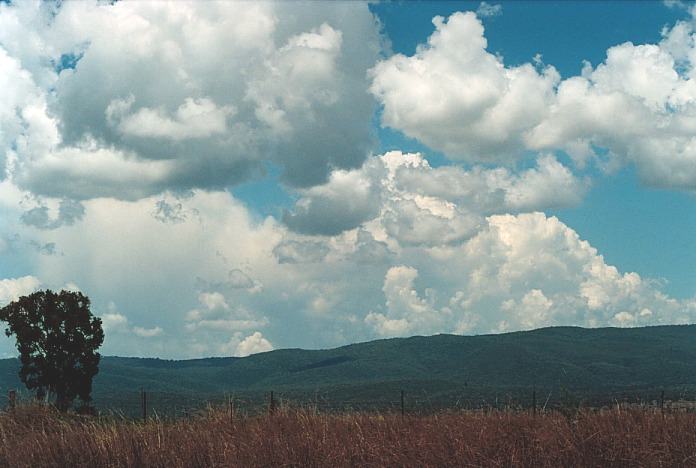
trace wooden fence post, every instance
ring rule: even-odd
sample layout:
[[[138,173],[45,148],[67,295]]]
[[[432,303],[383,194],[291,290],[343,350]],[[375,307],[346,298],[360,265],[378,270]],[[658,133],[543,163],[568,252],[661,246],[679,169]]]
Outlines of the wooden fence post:
[[[10,410],[14,410],[16,406],[16,390],[13,389],[8,391],[9,408]]]
[[[274,414],[275,410],[275,406],[274,393],[272,390],[270,393],[269,406],[268,411],[269,409],[269,414]]]
[[[230,397],[228,402],[229,406],[229,413],[230,425],[232,426],[234,422],[235,411],[234,404],[234,397]]]
[[[142,417],[144,422],[148,421],[147,420],[147,393],[142,387],[141,389],[141,401]]]
[[[532,399],[533,415],[535,417],[536,417],[537,411],[536,392],[536,389],[534,387],[533,392]]]
[[[665,414],[664,413],[664,397],[665,393],[663,389],[661,392],[660,401],[660,405],[661,413]]]
[[[404,390],[401,390],[400,395],[401,413],[402,418],[405,414],[404,394]]]

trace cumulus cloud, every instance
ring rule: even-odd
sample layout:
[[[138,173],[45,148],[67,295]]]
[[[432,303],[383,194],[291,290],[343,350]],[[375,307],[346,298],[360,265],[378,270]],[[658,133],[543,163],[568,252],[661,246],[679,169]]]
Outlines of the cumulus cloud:
[[[283,221],[291,229],[302,234],[317,235],[335,235],[347,230],[352,229],[373,218],[379,213],[380,197],[379,185],[374,184],[380,180],[372,178],[371,167],[365,167],[361,170],[345,171],[333,171],[327,184],[314,187],[303,191],[293,210],[284,214]]]
[[[666,33],[665,40],[660,44],[637,45],[626,43],[610,48],[605,62],[593,69],[588,63],[580,76],[563,81],[558,87],[556,104],[552,106],[549,118],[528,134],[529,148],[569,148],[590,145],[607,149],[616,163],[634,163],[643,181],[653,186],[693,190],[696,185],[696,170],[691,123],[694,119],[695,88],[691,76],[691,62],[680,57],[680,48],[689,49],[691,42],[684,43],[692,32],[683,37],[683,23]],[[593,151],[587,150],[581,157],[596,157]]]
[[[483,26],[474,13],[453,13],[448,19],[438,16],[434,18],[435,32],[430,36],[426,45],[420,45],[413,56],[398,54],[380,62],[371,70],[372,82],[371,91],[383,106],[382,124],[397,129],[435,149],[445,152],[449,157],[466,161],[506,161],[523,146],[523,134],[545,118],[554,97],[554,88],[561,78],[552,66],[539,70],[531,64],[507,68],[500,59],[486,50],[487,44]]]
[[[378,63],[371,71],[372,80],[371,91],[383,106],[382,124],[397,129],[454,159],[472,162],[495,162],[511,164],[531,151],[566,151],[580,168],[592,160],[605,169],[613,169],[625,164],[635,164],[643,181],[653,186],[691,190],[696,187],[696,171],[693,130],[696,89],[693,79],[693,65],[696,61],[693,22],[684,21],[664,30],[661,43],[636,45],[628,42],[609,48],[605,60],[595,67],[587,62],[580,75],[562,79],[552,66],[545,66],[538,60],[515,67],[506,66],[501,58],[488,52],[483,26],[474,13],[454,13],[448,18],[434,17],[435,32],[412,56],[397,54]]]
[[[681,0],[663,0],[663,3],[666,7],[671,8],[687,9],[689,5],[685,2]]]
[[[476,213],[472,213],[466,209],[438,199],[421,197],[415,197],[411,199],[396,200],[387,207],[382,218],[382,223],[387,233],[403,245],[432,245],[458,243],[471,237],[478,229],[482,220]]]
[[[114,302],[110,302],[107,306],[107,311],[100,315],[102,326],[107,336],[114,334],[131,334],[141,338],[151,338],[159,336],[163,334],[163,329],[158,326],[147,328],[140,326],[133,326],[125,315],[119,312]]]
[[[188,331],[193,332],[203,329],[215,331],[236,331],[252,329],[263,327],[269,323],[267,317],[257,317],[251,312],[242,306],[231,307],[227,302],[223,294],[216,292],[202,292],[198,298],[201,306],[191,310],[186,314],[187,323],[186,327]]]
[[[420,296],[413,286],[417,272],[416,267],[399,267],[388,271],[384,284],[386,314],[369,312],[364,319],[379,335],[404,335],[416,333],[431,333],[434,324],[439,331],[462,333],[478,333],[508,331],[558,325],[602,326],[683,323],[692,321],[696,312],[696,301],[677,301],[661,292],[658,284],[633,272],[621,273],[616,267],[606,264],[602,256],[571,229],[555,218],[538,213],[515,215],[497,215],[489,218],[488,227],[461,246],[438,254],[438,266],[447,276],[431,271],[429,279],[421,280],[426,296]],[[415,262],[428,269],[427,262]]]
[[[502,5],[498,4],[490,4],[484,1],[479,4],[479,5],[476,11],[476,15],[480,18],[493,17],[502,14],[503,9]]]
[[[283,166],[282,179],[294,186],[305,187],[324,182],[333,168],[352,168],[361,165],[371,144],[370,118],[374,110],[365,75],[380,51],[379,27],[366,4],[302,4],[229,2],[151,3],[83,3],[47,5],[2,5],[3,33],[0,37],[0,59],[2,154],[12,153],[9,173],[19,185],[41,195],[79,200],[106,197],[134,200],[170,189],[223,188],[257,175],[266,160]],[[75,57],[73,67],[56,67],[66,56]],[[17,43],[17,36],[28,40],[27,44]],[[231,44],[221,51],[218,44]]]
[[[436,310],[426,291],[426,298],[420,297],[414,287],[414,282],[418,274],[415,268],[403,266],[397,266],[389,269],[386,274],[383,289],[386,300],[387,314],[369,313],[365,319],[366,323],[373,326],[381,336],[403,336],[418,333],[429,333],[441,329],[443,322],[443,315],[447,315]]]
[[[161,327],[146,328],[135,326],[132,330],[134,334],[140,337],[145,338],[150,338],[161,335],[163,331]]]
[[[546,155],[538,158],[536,167],[523,171],[517,175],[502,171],[494,171],[493,179],[501,177],[492,184],[498,183],[497,188],[505,193],[505,205],[512,211],[526,211],[541,210],[553,207],[568,207],[580,204],[589,184],[589,180],[576,177],[568,168],[557,161],[553,156]]]
[[[30,269],[46,276],[41,281],[48,285],[63,284],[67,278],[79,284],[84,292],[90,296],[95,312],[104,318],[108,329],[104,352],[108,354],[149,355],[188,357],[219,353],[218,348],[240,329],[248,335],[270,324],[269,310],[280,316],[287,312],[277,286],[288,284],[273,270],[280,265],[271,251],[282,239],[284,229],[272,218],[259,220],[227,192],[195,192],[175,200],[181,204],[181,212],[194,215],[186,216],[177,223],[162,222],[153,216],[153,207],[163,198],[156,196],[133,202],[104,199],[84,201],[85,213],[80,225],[64,225],[51,230],[37,230],[20,221],[22,195],[18,194],[12,211],[9,197],[4,197],[0,209],[8,223],[0,226],[3,238],[8,233],[16,232],[22,239],[26,236],[41,245],[52,242],[60,246],[61,256],[41,255],[24,242],[13,242],[12,250],[3,253],[2,263],[17,258]],[[220,293],[230,310],[208,300],[199,303],[200,293]],[[197,308],[203,315],[197,320],[187,320],[187,312]],[[198,343],[208,343],[210,347],[197,352]],[[217,325],[226,328],[225,333],[217,333]],[[119,310],[108,304],[112,301],[119,304]],[[269,294],[260,294],[269,284]],[[187,325],[196,329],[187,332]],[[168,194],[163,199],[173,200]]]
[[[240,357],[245,357],[253,354],[265,352],[273,350],[274,348],[270,341],[265,338],[261,332],[255,332],[245,337],[242,333],[235,333],[228,341],[221,345],[213,348],[202,343],[197,344],[202,353],[209,355],[216,355]]]
[[[13,278],[8,278],[0,280],[0,306],[3,306],[11,302],[16,300],[20,297],[30,294],[36,291],[41,287],[41,283],[39,279],[33,276],[23,276],[25,277]]]
[[[274,349],[270,341],[263,336],[257,329],[268,325],[268,319],[257,315],[239,305],[231,306],[223,294],[216,292],[201,292],[198,298],[200,306],[189,311],[186,315],[186,330],[194,336],[191,346],[198,354],[211,355],[237,356],[242,357],[261,352],[269,351]],[[253,332],[246,336],[249,331]]]
[[[363,264],[382,263],[386,261],[395,254],[389,247],[387,243],[376,239],[372,233],[364,229],[359,229],[356,233],[356,237],[354,246],[355,248],[351,256],[354,261]]]
[[[112,332],[123,331],[127,330],[128,324],[127,318],[123,315],[115,311],[111,311],[101,315],[102,325],[104,331],[108,333]]]
[[[581,201],[589,183],[577,177],[554,157],[550,155],[539,156],[534,167],[515,172],[505,168],[488,169],[477,166],[468,171],[456,166],[433,168],[421,154],[392,151],[380,156],[370,157],[361,168],[350,171],[334,171],[327,183],[305,191],[292,210],[282,218],[288,228],[301,234],[334,235],[371,223],[378,225],[387,236],[403,245],[435,245],[459,243],[473,236],[485,222],[484,214],[531,211],[556,207],[573,206]],[[284,244],[277,249],[289,251],[290,245]],[[321,252],[316,245],[313,250]]]
[[[138,159],[135,153],[128,153],[110,148],[99,147],[97,141],[89,140],[76,146],[58,149],[58,142],[52,148],[56,150],[35,159],[17,159],[12,176],[17,184],[39,195],[56,198],[66,197],[76,200],[83,200],[98,197],[109,197],[133,200],[142,198],[152,194],[162,192],[167,186],[166,180],[173,173],[174,167],[169,160],[148,161]]]
[[[514,322],[519,323],[519,326],[524,329],[532,329],[548,322],[549,318],[549,312],[554,303],[544,295],[543,291],[537,289],[533,289],[528,292],[519,300],[509,299],[505,301],[501,304],[501,311],[511,315]],[[501,323],[501,328],[505,328],[509,326],[509,322],[507,320]]]
[[[254,332],[253,334],[248,336],[241,340],[237,346],[236,346],[234,355],[241,357],[247,356],[253,354],[270,351],[274,349],[271,343],[266,339],[263,336],[260,332]]]
[[[24,113],[17,110],[27,109],[27,111],[40,100],[41,92],[35,84],[31,73],[24,69],[18,59],[9,55],[6,50],[0,45],[0,129],[0,170],[0,180],[5,179],[8,154],[12,155],[11,147],[19,138],[21,143],[26,143],[20,138],[24,130],[25,125],[24,118]],[[0,17],[5,21],[4,11],[0,10]],[[4,10],[6,6],[0,6]]]
[[[52,230],[34,230],[37,242],[56,241],[64,256],[30,256],[38,276],[49,284],[63,284],[68,277],[88,293],[108,332],[104,353],[191,357],[246,354],[251,351],[240,344],[257,333],[274,346],[328,347],[373,337],[439,333],[486,333],[554,325],[636,325],[689,322],[695,317],[696,302],[670,298],[661,291],[660,284],[608,264],[596,250],[557,219],[540,213],[503,214],[508,208],[504,190],[494,198],[502,204],[502,214],[481,214],[483,222],[469,237],[458,242],[443,242],[439,232],[425,242],[406,242],[383,225],[381,216],[336,236],[296,236],[274,218],[257,219],[227,192],[197,192],[179,200],[184,211],[199,213],[176,224],[160,222],[151,215],[157,196],[134,202],[103,199],[86,201],[79,237],[74,235],[75,226],[62,226]],[[415,195],[403,188],[411,171],[453,177],[427,165],[420,155],[392,154],[382,161],[385,173],[380,183],[390,186],[386,199]],[[422,184],[420,195],[458,206],[475,207],[480,214],[492,204],[483,198],[469,197],[467,190],[448,192],[446,184],[431,184],[441,191],[429,193],[430,184]],[[464,181],[476,180],[480,187],[488,187],[473,169],[454,173]],[[32,288],[39,287],[36,279],[25,282]],[[15,229],[32,229],[17,221]],[[110,299],[123,309],[109,308]],[[437,204],[422,209],[441,210]],[[258,336],[248,342],[264,343]],[[400,205],[389,202],[392,210]],[[526,180],[518,174],[513,180]]]
[[[131,136],[170,139],[175,141],[192,138],[202,138],[217,134],[225,133],[227,129],[226,118],[234,113],[234,109],[231,105],[218,108],[214,102],[207,98],[194,99],[186,98],[185,102],[176,110],[174,116],[169,116],[163,108],[153,109],[145,107],[140,109],[135,113],[130,112],[135,99],[131,95],[128,99],[114,100],[107,107],[105,112],[108,123],[117,128],[120,133]]]

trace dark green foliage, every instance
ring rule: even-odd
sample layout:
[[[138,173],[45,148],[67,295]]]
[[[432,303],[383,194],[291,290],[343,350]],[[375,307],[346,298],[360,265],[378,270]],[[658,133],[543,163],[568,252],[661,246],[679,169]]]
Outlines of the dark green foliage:
[[[561,327],[495,335],[468,336],[442,335],[381,340],[324,350],[283,349],[242,358],[216,358],[176,361],[157,359],[103,357],[94,385],[95,404],[101,409],[115,408],[136,416],[139,410],[139,388],[148,390],[148,405],[160,415],[204,404],[206,400],[222,401],[225,394],[234,394],[240,399],[240,407],[250,407],[242,401],[263,403],[272,389],[278,398],[318,404],[323,408],[397,408],[400,390],[404,389],[408,409],[433,409],[448,407],[531,405],[534,387],[539,407],[573,406],[610,403],[615,400],[656,400],[664,388],[668,401],[680,398],[696,399],[696,325],[621,329],[613,328],[591,329]],[[15,384],[17,360],[0,360],[0,396]]]
[[[100,319],[91,315],[89,298],[81,293],[64,290],[58,293],[48,290],[24,296],[0,309],[0,320],[7,322],[6,336],[16,336],[21,365],[19,377],[29,390],[36,390],[37,398],[54,398],[56,407],[63,411],[70,407],[77,396],[85,404],[91,402],[92,382],[93,378],[98,372],[100,354],[96,352],[104,340]]]

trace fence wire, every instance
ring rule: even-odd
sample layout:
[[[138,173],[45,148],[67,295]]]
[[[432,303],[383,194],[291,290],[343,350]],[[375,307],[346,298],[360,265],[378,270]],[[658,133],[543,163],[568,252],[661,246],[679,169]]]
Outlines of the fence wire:
[[[303,408],[319,412],[332,413],[356,411],[406,413],[414,415],[424,415],[444,411],[570,411],[580,409],[598,409],[618,406],[669,411],[696,411],[696,392],[689,388],[648,389],[626,388],[609,390],[571,389],[563,387],[499,389],[462,387],[443,393],[414,388],[400,388],[396,382],[388,382],[382,390],[368,395],[352,393],[350,388],[332,390],[318,389],[314,391],[292,389],[244,391],[231,391],[223,393],[178,392],[142,389],[134,389],[116,393],[95,393],[93,403],[102,415],[109,415],[132,419],[153,418],[190,418],[205,415],[211,409],[223,409],[239,415],[254,415],[287,408]],[[10,406],[8,391],[4,391],[0,396],[0,409]],[[31,400],[31,393],[20,390],[17,395],[17,402]]]

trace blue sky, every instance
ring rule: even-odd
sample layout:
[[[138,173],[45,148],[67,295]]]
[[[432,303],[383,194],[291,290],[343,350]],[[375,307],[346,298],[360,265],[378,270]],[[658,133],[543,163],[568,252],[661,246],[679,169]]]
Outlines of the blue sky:
[[[628,41],[636,43],[654,43],[659,41],[662,28],[688,16],[682,8],[668,7],[660,1],[632,1],[610,2],[575,1],[555,2],[541,1],[503,2],[489,3],[503,6],[501,14],[484,19],[490,51],[504,55],[506,63],[517,64],[529,61],[536,53],[541,53],[546,62],[554,65],[564,77],[579,73],[583,61],[587,60],[595,64],[603,61],[609,47]],[[401,2],[397,1],[373,4],[371,8],[379,17],[395,51],[412,55],[419,43],[430,34],[432,27],[431,19],[436,15],[447,16],[456,11],[476,11],[481,2]]]
[[[0,3],[0,305],[40,288],[77,288],[88,294],[107,331],[104,353],[169,357],[243,355],[283,347],[328,347],[383,337],[439,333],[493,333],[557,325],[632,326],[694,322],[696,315],[696,209],[696,22],[692,5],[675,2],[212,2]],[[12,342],[0,340],[0,355],[12,355]]]

